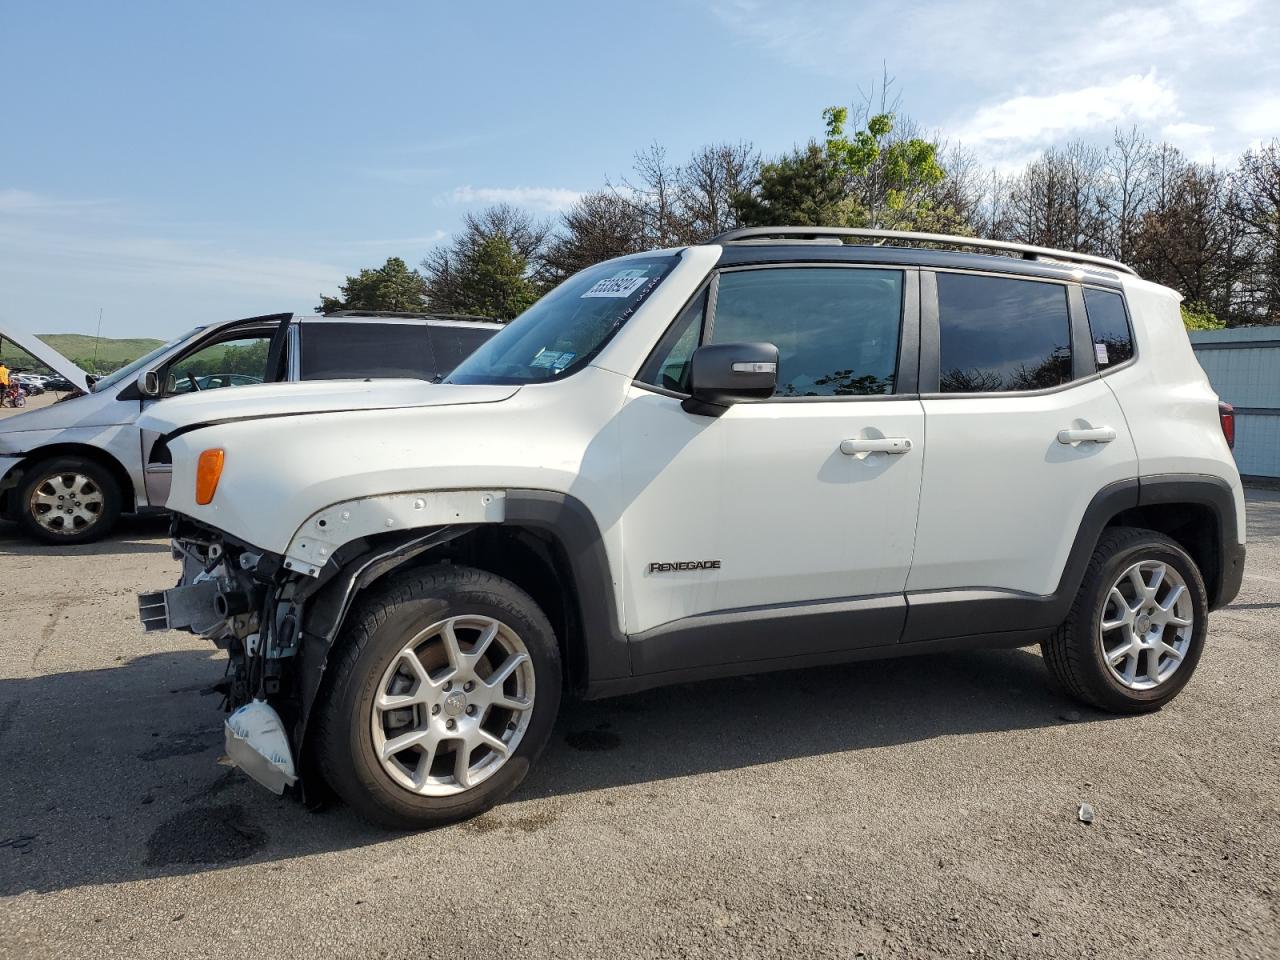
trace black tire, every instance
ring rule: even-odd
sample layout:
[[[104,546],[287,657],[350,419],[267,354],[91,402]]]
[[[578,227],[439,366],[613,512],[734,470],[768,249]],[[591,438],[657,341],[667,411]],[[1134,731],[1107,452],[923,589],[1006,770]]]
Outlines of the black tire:
[[[418,829],[439,826],[478,815],[507,797],[522,781],[550,738],[558,710],[562,684],[560,651],[550,623],[531,597],[512,582],[484,571],[461,566],[439,565],[395,575],[360,601],[329,660],[328,679],[318,704],[313,740],[316,765],[331,788],[366,819],[391,828]],[[454,615],[490,617],[510,627],[524,644],[532,663],[536,693],[528,723],[516,748],[495,772],[473,787],[448,797],[422,796],[399,784],[383,767],[375,751],[372,729],[373,701],[385,672],[414,633]]]
[[[33,537],[49,544],[62,545],[82,544],[98,540],[110,533],[116,527],[123,505],[123,497],[119,484],[109,469],[92,460],[74,456],[61,456],[39,461],[24,469],[23,481],[15,492],[17,517],[25,530]],[[101,506],[94,513],[94,519],[82,524],[74,521],[64,524],[65,532],[53,528],[39,519],[43,513],[32,502],[33,494],[46,483],[62,484],[61,477],[85,477],[101,495]]]
[[[1052,675],[1065,692],[1085,704],[1113,713],[1134,714],[1157,710],[1174,698],[1192,677],[1202,653],[1207,631],[1208,600],[1203,578],[1194,561],[1178,543],[1158,532],[1140,528],[1113,528],[1104,533],[1097,544],[1068,617],[1042,645],[1043,657]],[[1111,587],[1130,566],[1144,560],[1160,561],[1174,568],[1184,582],[1194,610],[1190,641],[1179,665],[1167,679],[1150,689],[1138,690],[1124,685],[1111,674],[1103,650],[1100,623]]]

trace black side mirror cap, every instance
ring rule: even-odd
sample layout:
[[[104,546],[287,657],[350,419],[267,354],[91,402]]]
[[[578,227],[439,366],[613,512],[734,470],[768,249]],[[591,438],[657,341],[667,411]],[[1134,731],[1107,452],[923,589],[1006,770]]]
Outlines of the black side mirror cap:
[[[691,359],[689,397],[682,405],[687,412],[718,417],[732,404],[740,401],[768,399],[773,396],[777,385],[778,349],[771,343],[740,342],[705,345],[694,351]]]

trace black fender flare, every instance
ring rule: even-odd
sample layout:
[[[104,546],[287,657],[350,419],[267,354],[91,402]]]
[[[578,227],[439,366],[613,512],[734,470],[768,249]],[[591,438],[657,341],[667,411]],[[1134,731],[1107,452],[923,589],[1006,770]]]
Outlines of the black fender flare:
[[[533,530],[554,547],[570,582],[563,584],[575,619],[568,653],[580,666],[585,683],[631,676],[631,662],[627,639],[620,628],[614,591],[614,580],[597,522],[585,504],[571,495],[544,490],[506,489],[504,525]],[[314,583],[296,599],[301,602],[300,639],[295,667],[298,713],[293,728],[295,746],[304,745],[311,713],[320,691],[332,648],[360,592],[425,553],[475,530],[479,524],[460,524],[406,531],[357,540],[336,550]]]

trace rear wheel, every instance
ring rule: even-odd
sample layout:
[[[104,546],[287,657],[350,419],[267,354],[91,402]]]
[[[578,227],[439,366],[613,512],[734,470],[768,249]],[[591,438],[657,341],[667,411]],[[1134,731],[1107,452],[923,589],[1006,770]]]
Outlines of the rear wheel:
[[[479,814],[504,798],[521,782],[549,739],[561,696],[560,652],[548,621],[530,597],[507,579],[467,567],[437,566],[404,574],[368,598],[354,616],[331,666],[334,674],[318,708],[315,742],[320,769],[331,787],[366,818],[391,827],[418,828],[440,825]]]
[[[1191,678],[1201,655],[1207,630],[1207,596],[1202,577],[1192,558],[1175,541],[1153,530],[1122,528],[1106,532],[1099,542],[1068,618],[1042,646],[1045,662],[1066,691],[1086,703],[1112,712],[1135,713],[1157,709],[1175,697]]]
[[[18,491],[19,520],[31,535],[48,543],[63,545],[86,543],[103,537],[115,526],[122,508],[122,495],[119,485],[108,469],[93,461],[78,457],[57,457],[35,464],[25,471],[25,478]]]

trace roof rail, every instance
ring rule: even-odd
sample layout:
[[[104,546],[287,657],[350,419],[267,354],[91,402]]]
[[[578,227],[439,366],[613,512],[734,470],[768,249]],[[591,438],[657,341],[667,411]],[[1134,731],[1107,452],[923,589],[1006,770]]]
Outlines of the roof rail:
[[[1002,251],[1020,254],[1024,260],[1052,260],[1098,266],[1136,276],[1138,272],[1123,263],[1103,257],[1011,242],[952,235],[864,228],[797,226],[740,228],[728,231],[711,239],[708,243],[717,244],[774,239],[801,238],[825,239],[847,237],[880,241],[879,246],[888,241],[901,241]]]

